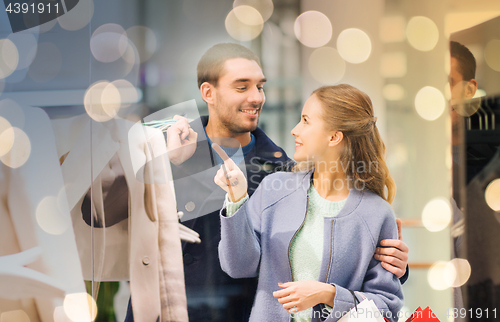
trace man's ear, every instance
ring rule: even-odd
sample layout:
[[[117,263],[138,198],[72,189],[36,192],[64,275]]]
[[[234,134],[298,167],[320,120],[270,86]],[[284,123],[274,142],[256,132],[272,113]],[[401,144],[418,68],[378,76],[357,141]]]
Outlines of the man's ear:
[[[336,146],[340,144],[342,142],[343,138],[343,132],[339,131],[335,131],[330,137],[329,142],[329,146]]]
[[[206,103],[210,105],[214,105],[215,99],[215,95],[214,86],[211,84],[207,82],[203,82],[200,87],[200,91],[202,98]]]
[[[465,93],[467,98],[472,98],[475,94],[477,90],[477,82],[475,79],[471,79],[471,80],[467,82],[466,89],[465,88],[466,93]]]

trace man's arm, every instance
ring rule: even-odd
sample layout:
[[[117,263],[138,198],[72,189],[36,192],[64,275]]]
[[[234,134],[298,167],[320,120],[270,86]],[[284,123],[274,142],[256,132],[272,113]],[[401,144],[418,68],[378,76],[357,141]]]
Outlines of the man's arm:
[[[398,228],[398,240],[392,239],[385,239],[381,241],[381,247],[377,247],[374,257],[381,262],[382,267],[391,272],[401,280],[401,284],[405,282],[407,278],[407,267],[409,247],[403,242],[402,237],[401,219],[396,219]]]
[[[175,165],[179,165],[191,157],[194,153],[196,149],[196,145],[198,134],[191,128],[187,119],[177,115],[173,118],[178,121],[167,129],[166,138],[167,149],[170,161]]]

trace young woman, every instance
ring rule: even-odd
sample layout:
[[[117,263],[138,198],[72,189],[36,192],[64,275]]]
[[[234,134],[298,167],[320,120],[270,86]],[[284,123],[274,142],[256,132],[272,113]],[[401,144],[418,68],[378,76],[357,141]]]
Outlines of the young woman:
[[[384,160],[385,148],[378,131],[370,97],[348,84],[320,88],[314,91],[303,107],[301,121],[291,132],[296,142],[294,158],[298,163],[294,172],[281,172],[267,176],[249,200],[246,194],[246,178],[228,157],[213,180],[227,192],[226,208],[221,211],[221,241],[219,245],[219,257],[222,269],[234,278],[259,276],[258,288],[250,321],[328,321],[336,321],[355,306],[355,297],[361,301],[363,296],[373,301],[386,318],[394,322],[404,301],[399,279],[380,265],[372,255],[382,239],[397,239],[397,225],[391,206],[395,193],[395,185]]]

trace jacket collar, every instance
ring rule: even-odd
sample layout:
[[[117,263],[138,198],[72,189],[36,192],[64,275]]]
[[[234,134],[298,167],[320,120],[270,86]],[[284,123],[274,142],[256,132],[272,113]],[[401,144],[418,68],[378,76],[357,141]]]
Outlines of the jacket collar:
[[[336,217],[339,218],[347,216],[353,212],[359,205],[362,199],[365,192],[364,190],[359,190],[354,187],[349,190],[349,194],[345,204]],[[302,188],[306,193],[310,186],[312,177],[314,170],[310,170],[303,173],[302,184]]]
[[[251,132],[255,138],[255,145],[253,149],[245,156],[245,160],[251,160],[254,156],[262,160],[262,162],[279,163],[284,165],[290,161],[290,160],[284,151],[279,147],[265,134],[263,130],[258,127],[253,131]],[[209,115],[203,115],[205,116],[200,116],[200,118],[191,122],[191,128],[199,134],[197,141],[206,141],[204,129],[208,125]]]

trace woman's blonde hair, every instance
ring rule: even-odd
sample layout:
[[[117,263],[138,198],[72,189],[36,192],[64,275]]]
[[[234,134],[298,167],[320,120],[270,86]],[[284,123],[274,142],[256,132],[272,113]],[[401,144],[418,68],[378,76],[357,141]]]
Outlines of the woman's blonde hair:
[[[396,191],[396,185],[389,172],[385,159],[385,145],[382,140],[376,125],[371,99],[363,92],[352,86],[345,84],[333,86],[323,86],[314,91],[311,95],[316,95],[323,108],[321,114],[326,124],[326,131],[342,131],[345,148],[339,160],[341,165],[354,165],[342,168],[346,175],[354,183],[361,181],[365,189],[375,192],[389,203],[393,202]],[[359,171],[359,165],[363,165],[363,171]],[[300,164],[297,168],[303,170]],[[387,196],[384,190],[387,186]]]

